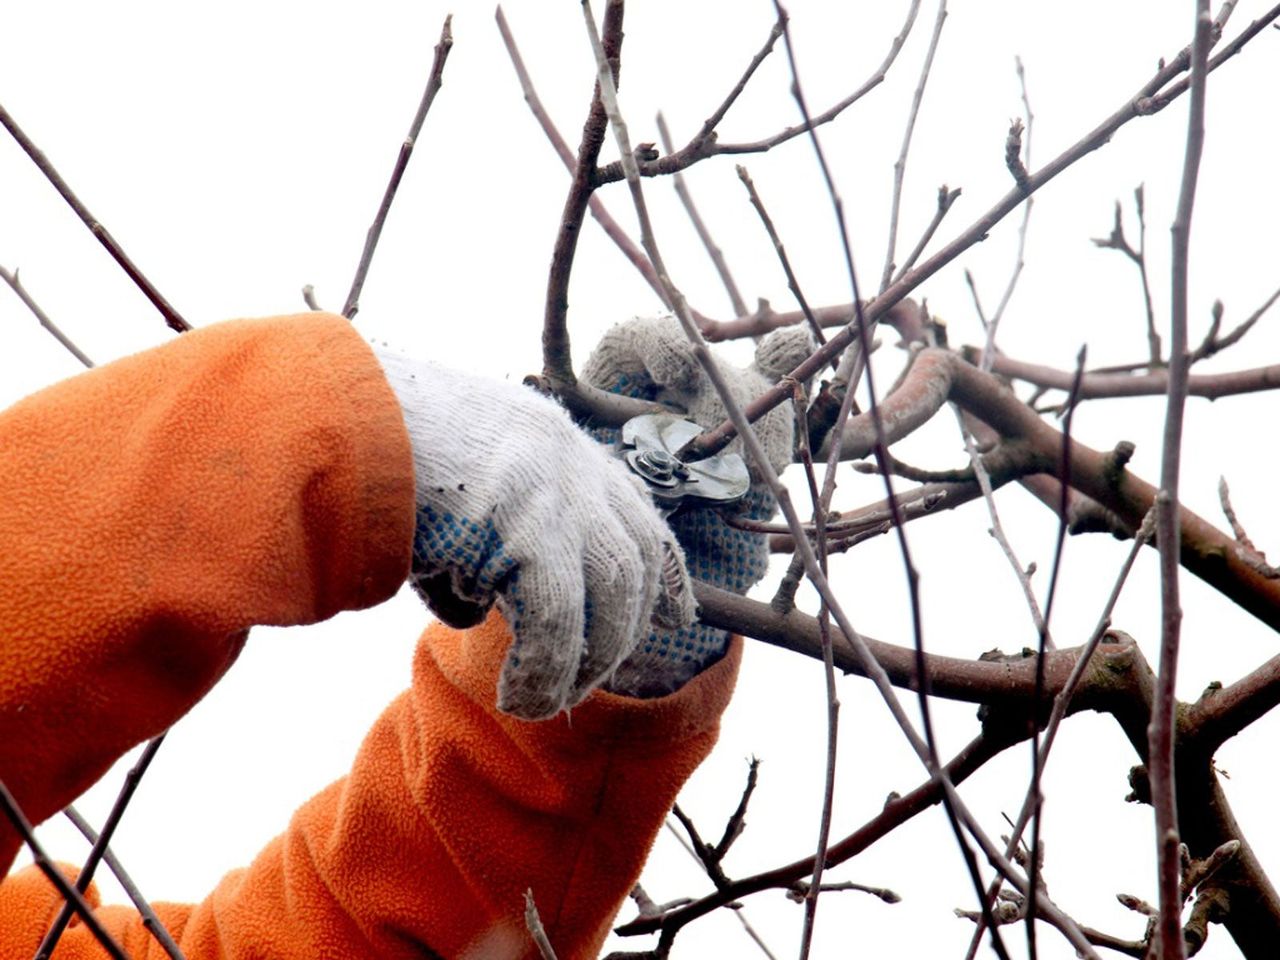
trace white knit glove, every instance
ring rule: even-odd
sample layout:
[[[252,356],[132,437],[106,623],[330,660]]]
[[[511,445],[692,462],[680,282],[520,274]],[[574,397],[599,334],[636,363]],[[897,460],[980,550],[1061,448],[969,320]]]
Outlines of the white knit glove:
[[[604,390],[676,406],[705,428],[719,424],[725,417],[725,409],[678,322],[672,317],[635,319],[615,326],[604,336],[583,368],[582,380]],[[691,575],[716,587],[744,594],[765,575],[770,557],[765,536],[729,526],[716,508],[687,507],[674,513],[668,520],[682,547]],[[723,655],[729,638],[725,631],[699,623],[673,629],[654,628],[607,682],[607,689],[630,696],[655,697],[673,692]],[[753,363],[744,369],[721,363],[719,369],[737,403],[746,405],[808,356],[814,345],[806,329],[795,327],[777,331],[758,345]],[[793,415],[789,405],[779,406],[753,425],[775,471],[781,471],[792,458]],[[741,502],[724,510],[755,520],[767,520],[777,508],[775,500],[752,466],[753,487]],[[596,430],[597,439],[612,443],[618,431]]]
[[[692,620],[693,601],[679,546],[639,480],[575,425],[561,407],[531,390],[414,361],[375,344],[374,349],[401,404],[413,448],[418,511],[411,582],[435,612],[453,626],[472,626],[496,600],[515,636],[498,681],[497,703],[500,710],[528,719],[546,718],[575,705],[609,676],[656,624],[676,629]]]

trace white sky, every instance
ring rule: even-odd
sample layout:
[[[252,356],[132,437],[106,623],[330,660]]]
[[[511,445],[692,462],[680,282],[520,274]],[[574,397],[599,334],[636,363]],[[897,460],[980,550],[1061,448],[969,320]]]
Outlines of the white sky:
[[[0,35],[0,99],[167,297],[193,322],[302,310],[301,285],[312,282],[323,305],[340,308],[369,222],[421,91],[446,7],[439,3],[226,3],[213,6],[78,3],[13,5]],[[360,328],[440,361],[501,377],[538,370],[543,288],[568,177],[527,111],[487,6],[459,6],[445,82],[398,198],[362,298]],[[405,594],[380,608],[307,629],[258,632],[230,676],[176,728],[134,801],[114,848],[152,899],[197,899],[281,829],[295,805],[345,770],[368,724],[407,680],[411,650],[426,614]],[[1022,56],[1034,112],[1034,169],[1114,111],[1191,34],[1191,3],[1006,3],[952,4],[908,163],[899,249],[909,249],[931,214],[939,183],[964,189],[939,238],[953,237],[1010,187],[1002,156],[1009,118],[1022,113],[1013,56]],[[1168,235],[1182,159],[1185,100],[1158,116],[1135,122],[1036,197],[1023,277],[1002,326],[1001,346],[1013,356],[1068,367],[1083,342],[1094,365],[1143,359],[1147,348],[1135,270],[1088,239],[1108,234],[1117,197],[1133,234],[1132,188],[1145,181],[1153,284],[1160,322],[1168,324]],[[1277,285],[1276,34],[1270,30],[1210,80],[1210,121],[1193,236],[1192,341],[1203,335],[1213,298],[1224,299],[1228,326],[1248,315]],[[748,828],[726,867],[741,876],[812,852],[822,788],[823,682],[818,665],[753,643],[718,752],[693,779],[684,803],[717,836],[753,753],[765,761]],[[1143,924],[1113,901],[1120,890],[1153,899],[1150,810],[1122,803],[1132,756],[1110,719],[1082,715],[1068,724],[1047,775],[1047,878],[1056,901],[1085,924],[1136,937]],[[0,264],[19,268],[30,292],[90,356],[101,362],[170,339],[171,333],[12,142],[0,138]],[[663,109],[679,144],[694,132],[758,49],[773,19],[769,2],[635,3],[627,18],[621,94],[634,142],[657,139],[652,115]],[[748,165],[815,305],[849,299],[830,211],[809,146],[800,139],[767,155],[710,160],[688,173],[689,182],[747,297],[792,308],[783,276],[733,173],[734,161]],[[906,899],[893,908],[851,893],[822,900],[816,956],[961,955],[970,930],[949,911],[974,901],[944,822],[934,811],[832,874],[894,889]],[[925,599],[929,648],[962,657],[1034,643],[1030,620],[979,503],[909,529]],[[892,165],[936,8],[928,3],[887,83],[822,133],[846,204],[863,285],[873,287],[883,261]],[[1183,499],[1217,523],[1216,478],[1224,472],[1255,541],[1275,547],[1270,482],[1273,396],[1190,403]],[[795,3],[792,25],[809,104],[819,110],[859,85],[885,52],[907,5]],[[842,680],[842,746],[834,835],[843,835],[923,777],[867,682]],[[545,104],[575,147],[594,75],[578,4],[511,0],[506,14]],[[1275,652],[1274,634],[1187,578],[1181,696],[1193,700],[1209,680],[1233,681]],[[574,274],[570,319],[579,361],[605,326],[659,305],[594,224],[586,226]],[[885,537],[840,560],[834,576],[858,627],[881,639],[909,643],[910,623],[896,547]],[[1266,719],[1219,753],[1228,795],[1263,864],[1280,867],[1269,758],[1277,724]],[[971,269],[989,310],[999,300],[1013,262],[1017,214],[921,290],[959,343],[981,340],[961,271]],[[9,402],[78,368],[6,290],[0,290],[0,401]],[[1062,646],[1082,642],[1095,619],[1126,546],[1100,537],[1070,541],[1054,630]],[[666,182],[646,184],[667,261],[691,301],[706,313],[727,318],[728,304]],[[1076,433],[1095,447],[1135,440],[1137,472],[1158,476],[1160,401],[1085,406]],[[723,140],[755,140],[797,120],[780,46],[721,127]],[[994,763],[962,792],[994,835],[1019,806],[1029,763],[1021,748]],[[999,497],[1007,530],[1045,590],[1055,524],[1049,513],[1013,488]],[[1153,553],[1140,564],[1115,618],[1155,660],[1158,594]],[[664,833],[644,882],[658,901],[710,889],[684,852]],[[745,912],[781,957],[794,952],[802,911],[775,891],[750,898]],[[727,912],[685,930],[674,956],[754,952]],[[959,464],[963,453],[947,416],[901,453],[934,468]],[[1272,318],[1207,370],[1254,367],[1278,356]],[[977,731],[970,706],[938,709],[944,743],[955,749]],[[836,506],[853,507],[878,497],[878,480],[848,473]],[[83,856],[69,828],[52,821],[41,834],[65,858]],[[118,769],[80,807],[99,821],[119,785]],[[621,223],[634,224],[621,186],[602,193]],[[1202,957],[1236,957],[1230,938],[1216,930]],[[878,361],[881,385],[892,381],[901,355],[886,348]],[[1044,933],[1040,957],[1072,956],[1053,932]],[[1229,36],[1263,10],[1242,2]]]

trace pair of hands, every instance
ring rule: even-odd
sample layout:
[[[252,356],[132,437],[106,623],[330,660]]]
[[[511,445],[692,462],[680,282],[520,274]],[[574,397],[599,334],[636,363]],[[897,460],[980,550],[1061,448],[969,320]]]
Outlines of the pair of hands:
[[[613,441],[612,432],[583,433],[557,404],[523,387],[422,364],[374,347],[402,406],[414,451],[418,512],[412,583],[440,618],[458,627],[475,624],[496,600],[515,637],[498,680],[498,708],[528,720],[551,716],[575,704],[604,682],[620,692],[649,697],[670,692],[724,652],[724,633],[694,624],[694,603],[685,561],[700,579],[743,593],[764,574],[768,550],[762,539],[728,527],[713,509],[678,511],[667,524],[655,508],[645,486],[602,445]],[[607,333],[583,370],[583,379],[597,387],[674,405],[704,426],[723,420],[724,410],[674,318],[625,322]],[[736,400],[744,404],[802,360],[811,350],[807,332],[792,328],[766,340],[750,368],[726,371]],[[777,470],[791,460],[792,429],[790,411],[778,408],[756,426]],[[745,504],[749,515],[766,518],[775,507],[767,492],[754,487]]]

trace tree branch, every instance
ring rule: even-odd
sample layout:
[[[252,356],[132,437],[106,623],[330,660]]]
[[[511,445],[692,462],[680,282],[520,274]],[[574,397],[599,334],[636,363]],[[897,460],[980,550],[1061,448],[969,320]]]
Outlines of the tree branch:
[[[893,283],[865,308],[867,322],[875,322],[884,317],[890,308],[965,250],[985,237],[995,225],[1033,193],[1082,158],[1110,141],[1118,129],[1136,118],[1158,112],[1183,91],[1170,89],[1168,98],[1157,101],[1152,98],[1189,67],[1190,50],[1189,46],[1159,69],[1137,92],[1101,123],[1043,167],[1028,176],[1026,189],[1015,187],[940,251]],[[859,334],[851,327],[845,327],[790,373],[790,378],[806,380],[853,341]],[[727,420],[692,441],[679,453],[686,459],[711,456],[723,449],[737,433]],[[743,409],[747,422],[753,422],[787,399],[786,387],[779,386],[767,391]],[[1266,25],[1280,18],[1280,4],[1276,4],[1246,30],[1247,37],[1238,38],[1237,49]],[[842,311],[847,323],[851,308],[845,306],[815,309],[815,315],[822,316],[825,309],[838,313]],[[1210,71],[1225,61],[1225,57],[1216,57],[1209,65]]]
[[[434,60],[425,89],[406,137],[402,143],[394,166],[372,225],[368,229],[360,260],[342,311],[344,318],[353,319],[359,308],[359,298],[378,242],[387,217],[419,136],[427,114],[442,84],[444,66],[453,44],[451,29],[451,14],[445,18],[438,43],[434,49]]]
[[[92,360],[72,341],[61,330],[47,315],[26,290],[20,281],[17,269],[12,272],[0,265],[0,276],[27,307],[41,325],[69,352],[86,368],[91,368],[95,365]]]
[[[160,312],[167,325],[176,332],[181,333],[190,329],[190,325],[160,293],[135,264],[103,224],[94,217],[54,167],[49,159],[30,139],[5,108],[0,104],[0,122],[81,220],[133,282]]]

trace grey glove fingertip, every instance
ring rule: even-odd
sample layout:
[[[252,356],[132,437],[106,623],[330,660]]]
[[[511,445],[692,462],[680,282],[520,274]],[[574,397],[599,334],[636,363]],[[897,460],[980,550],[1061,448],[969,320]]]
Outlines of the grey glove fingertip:
[[[818,345],[808,325],[797,325],[780,329],[772,333],[757,346],[755,353],[754,366],[772,382],[778,381],[811,355]]]
[[[585,624],[584,598],[585,590],[580,568],[562,568],[559,564],[550,565],[534,560],[520,570],[498,602],[513,635],[513,641],[502,666],[498,684],[497,703],[501,711],[526,719],[545,719],[578,702],[586,694],[575,692],[574,685],[581,657]],[[576,555],[577,549],[549,542],[544,547],[551,555],[568,548]],[[536,603],[525,604],[524,596],[532,597]]]
[[[584,575],[589,587],[586,645],[575,686],[592,690],[603,683],[649,631],[649,623],[662,587],[659,575],[662,538],[666,528],[647,502],[647,494],[632,493],[634,486],[629,476],[615,488],[610,499],[613,510],[593,531],[593,537],[584,556]]]
[[[558,675],[545,669],[548,665],[545,661],[537,665],[543,669],[529,670],[528,661],[536,659],[536,655],[530,655],[527,660],[521,656],[514,643],[505,660],[498,679],[496,705],[501,712],[526,720],[539,720],[546,719],[575,704],[581,697],[574,698],[571,688],[571,677],[562,673]]]
[[[696,605],[690,580],[678,545],[670,541],[663,541],[661,545],[661,560],[659,592],[652,612],[651,623],[658,628],[673,630],[690,625],[694,620]]]
[[[637,349],[653,380],[664,387],[684,395],[690,395],[697,391],[703,374],[692,345],[678,320],[670,315],[637,323]]]

